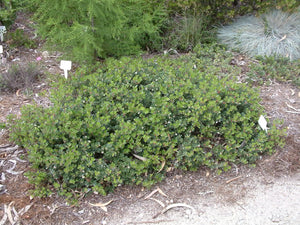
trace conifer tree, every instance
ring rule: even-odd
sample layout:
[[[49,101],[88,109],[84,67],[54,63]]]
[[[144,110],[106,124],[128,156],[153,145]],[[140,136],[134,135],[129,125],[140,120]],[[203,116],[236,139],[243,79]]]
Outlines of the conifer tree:
[[[164,19],[164,13],[161,7],[151,7],[147,1],[139,0],[33,0],[27,2],[35,9],[34,19],[38,22],[38,30],[41,37],[46,39],[48,43],[59,48],[64,51],[70,52],[75,59],[82,61],[91,61],[96,57],[117,56],[135,53],[145,46],[145,40],[150,37],[154,40],[159,40],[159,32]]]

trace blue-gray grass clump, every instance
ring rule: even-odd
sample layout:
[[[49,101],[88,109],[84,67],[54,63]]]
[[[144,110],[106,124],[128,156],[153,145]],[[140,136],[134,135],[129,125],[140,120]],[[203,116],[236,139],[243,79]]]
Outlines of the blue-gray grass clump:
[[[300,58],[300,11],[291,14],[277,10],[274,10],[259,17],[251,16],[245,16],[237,20],[230,25],[222,27],[218,30],[218,37],[221,42],[232,49],[238,49],[242,52],[254,56],[266,56],[287,57],[291,60],[296,60]]]

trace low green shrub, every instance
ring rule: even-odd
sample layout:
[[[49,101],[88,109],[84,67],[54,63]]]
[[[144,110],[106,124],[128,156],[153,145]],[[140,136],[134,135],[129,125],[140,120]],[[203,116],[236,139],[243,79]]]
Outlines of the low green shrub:
[[[11,4],[15,2],[16,1],[6,0],[0,0],[0,25],[9,26],[12,24],[15,19],[16,15],[15,16],[15,11],[13,5]]]
[[[24,30],[20,29],[16,29],[15,31],[11,31],[7,33],[7,37],[9,40],[9,47],[11,48],[20,47],[31,48],[35,48],[37,47],[37,43],[33,40],[28,37],[29,36],[24,33]]]
[[[35,194],[46,195],[55,190],[61,194],[70,197],[75,190],[87,191],[92,190],[104,194],[120,185],[127,184],[141,184],[147,187],[163,179],[168,168],[179,168],[183,170],[197,170],[201,165],[221,171],[230,169],[231,163],[253,164],[262,154],[274,152],[277,145],[282,146],[282,130],[278,130],[275,123],[270,123],[268,133],[262,130],[257,123],[259,116],[263,114],[258,91],[244,84],[236,83],[233,78],[219,77],[207,71],[213,71],[208,63],[205,70],[202,66],[201,58],[190,56],[176,59],[162,58],[153,58],[148,60],[123,58],[119,60],[108,59],[103,67],[91,74],[85,67],[68,80],[62,79],[53,89],[51,100],[54,105],[48,108],[32,105],[22,109],[21,119],[10,118],[11,139],[17,144],[28,149],[28,158],[32,165],[32,171],[27,173],[28,178],[36,187]]]
[[[257,61],[250,64],[249,66],[249,70],[246,74],[249,79],[246,80],[254,84],[262,84],[271,80],[269,79],[275,79],[278,81],[291,83],[296,86],[300,87],[300,60],[291,61],[287,58],[264,57],[257,57]]]
[[[6,128],[6,124],[2,122],[0,122],[0,130],[1,130]]]
[[[25,5],[24,0],[0,0],[0,25],[3,25],[7,27],[7,28],[11,26],[14,22],[16,18],[16,14],[18,10],[24,9],[26,4]]]

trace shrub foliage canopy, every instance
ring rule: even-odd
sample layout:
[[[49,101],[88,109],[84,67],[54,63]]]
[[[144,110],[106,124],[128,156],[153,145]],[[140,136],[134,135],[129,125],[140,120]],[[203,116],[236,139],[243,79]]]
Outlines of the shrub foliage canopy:
[[[21,118],[17,120],[11,119],[12,138],[16,143],[29,149],[29,159],[33,166],[33,171],[27,174],[31,182],[36,184],[38,194],[46,194],[49,189],[48,184],[52,184],[56,190],[64,194],[73,189],[86,191],[90,188],[103,194],[121,184],[141,184],[148,186],[162,179],[169,168],[179,168],[185,170],[196,170],[201,166],[223,170],[229,169],[231,163],[253,163],[264,153],[272,153],[276,145],[281,144],[278,130],[273,126],[265,133],[256,122],[262,112],[257,91],[228,78],[216,76],[210,66],[202,67],[201,59],[182,57],[178,59],[156,58],[146,60],[123,58],[119,60],[108,59],[104,67],[92,73],[85,69],[80,70],[77,74],[67,81],[62,79],[54,89],[51,99],[53,106],[46,108],[35,106],[28,106],[23,109]]]

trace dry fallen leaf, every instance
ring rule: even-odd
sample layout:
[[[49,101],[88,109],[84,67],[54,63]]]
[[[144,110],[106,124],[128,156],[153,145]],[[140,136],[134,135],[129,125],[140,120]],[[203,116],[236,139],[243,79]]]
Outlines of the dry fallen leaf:
[[[277,42],[280,42],[286,39],[287,37],[287,35],[285,35]]]
[[[90,203],[89,204],[93,206],[99,207],[106,212],[107,212],[107,207],[106,206],[110,204],[110,203],[114,201],[112,200],[109,201],[105,203],[98,203],[94,204]]]
[[[18,89],[16,92],[16,96],[20,96],[20,94],[19,94],[21,90],[22,89]]]
[[[168,167],[166,171],[166,172],[170,172],[173,171],[174,168],[172,167]]]
[[[134,154],[133,155],[133,156],[142,161],[146,161],[147,159],[147,158]]]
[[[160,173],[163,169],[165,165],[166,161],[165,163],[165,159],[162,163],[161,167],[157,173]]]

